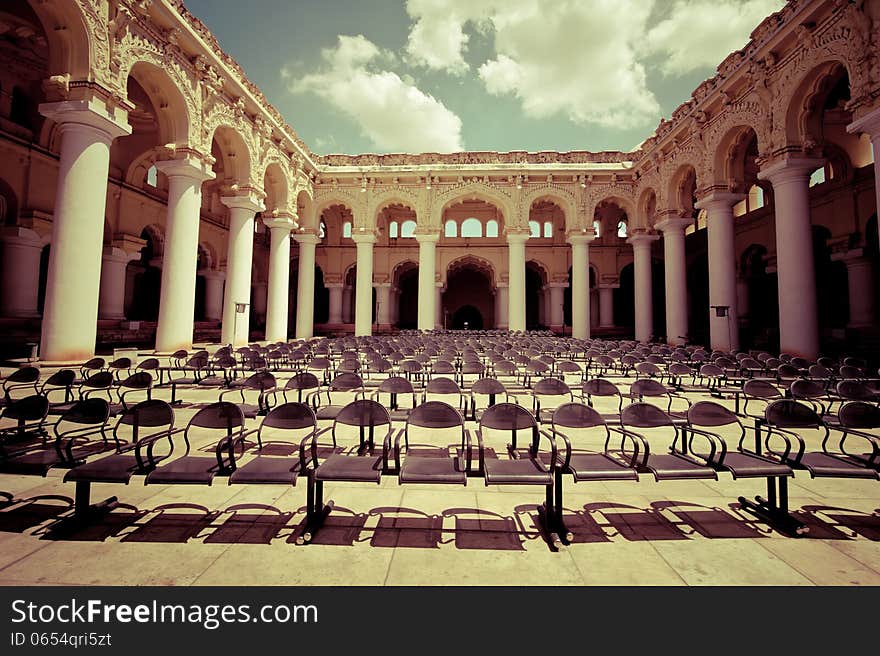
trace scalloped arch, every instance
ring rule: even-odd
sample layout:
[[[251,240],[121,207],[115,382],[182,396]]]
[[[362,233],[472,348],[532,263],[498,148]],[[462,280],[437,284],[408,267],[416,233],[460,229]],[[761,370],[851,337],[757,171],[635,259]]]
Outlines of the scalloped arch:
[[[575,198],[568,190],[561,186],[548,184],[529,190],[522,198],[521,205],[525,208],[527,213],[536,201],[544,199],[548,199],[552,201],[562,209],[565,220],[565,227],[566,231],[579,226],[579,219],[577,213],[577,202]]]
[[[511,196],[498,188],[482,182],[473,182],[453,187],[442,192],[435,197],[433,203],[432,226],[441,226],[443,212],[450,206],[457,202],[473,198],[482,200],[493,205],[501,212],[505,224],[512,227],[514,221],[517,217],[513,210],[513,204]]]

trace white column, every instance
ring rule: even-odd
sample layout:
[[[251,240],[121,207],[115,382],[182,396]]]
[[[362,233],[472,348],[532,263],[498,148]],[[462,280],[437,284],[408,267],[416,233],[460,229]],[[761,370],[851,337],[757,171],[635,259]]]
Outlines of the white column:
[[[0,262],[0,272],[3,282],[3,293],[0,299],[0,316],[31,318],[37,317],[39,272],[42,244],[39,235],[30,229],[14,226],[0,227],[0,239],[3,256]]]
[[[294,218],[286,213],[279,213],[271,217],[264,217],[262,222],[270,228],[270,245],[266,327],[265,339],[270,342],[286,341],[288,336],[290,265],[290,232],[296,225]]]
[[[342,288],[341,297],[341,323],[349,324],[353,323],[352,308],[352,301],[353,287],[346,285]]]
[[[442,295],[445,290],[442,282],[436,282],[435,287],[434,321],[434,329],[443,329],[442,304]]]
[[[685,228],[693,223],[691,219],[675,217],[668,217],[655,225],[656,229],[663,231],[667,343],[673,345],[684,344],[688,331],[688,320],[686,270]]]
[[[223,197],[220,201],[229,208],[230,222],[227,256],[227,280],[225,290],[221,339],[222,343],[241,347],[249,342],[249,321],[250,313],[254,223],[255,213],[263,211],[264,207],[255,194],[250,193],[246,195]],[[246,304],[245,311],[241,313],[236,312],[236,305]]]
[[[528,239],[530,234],[526,231],[520,232],[508,232],[506,236],[508,245],[509,268],[508,326],[511,331],[522,331],[526,330],[525,273],[525,243]]]
[[[876,108],[866,115],[859,118],[847,126],[847,132],[852,133],[863,132],[869,135],[872,145],[874,163],[875,195],[876,199],[875,210],[880,212],[880,108]]]
[[[773,185],[776,235],[780,338],[780,351],[811,359],[818,357],[819,339],[816,284],[808,187],[810,173],[824,164],[822,160],[793,158],[776,162],[758,172],[759,179],[770,181]]]
[[[653,331],[652,267],[651,262],[651,244],[660,237],[645,233],[635,233],[627,241],[633,246],[634,258],[634,288],[635,322],[635,340],[642,342],[650,341]]]
[[[390,315],[391,293],[391,283],[381,283],[375,285],[377,296],[377,323],[381,326],[389,326],[391,323]]]
[[[193,332],[202,183],[215,175],[205,162],[189,155],[184,158],[158,162],[155,167],[168,177],[169,187],[166,221],[166,232],[162,267],[159,310],[156,340],[156,350],[160,353],[192,348]]]
[[[205,317],[207,321],[220,321],[222,316],[224,289],[225,273],[217,270],[209,270],[202,273],[205,279]]]
[[[319,236],[314,233],[299,233],[294,236],[299,246],[299,262],[297,292],[296,339],[304,339],[312,337],[314,332],[314,299],[315,277],[315,249],[320,240]]]
[[[128,262],[137,257],[119,248],[111,246],[107,246],[103,248],[99,300],[99,319],[116,320],[125,320],[124,308],[126,279],[126,269]]]
[[[103,104],[93,99],[39,105],[40,112],[57,124],[57,131],[60,136],[60,154],[42,328],[40,355],[46,361],[74,361],[87,359],[94,354],[96,340],[101,259],[103,242],[110,146],[116,137],[132,133],[124,111],[116,107],[112,116]]]
[[[567,286],[565,283],[550,283],[549,288],[550,307],[549,322],[552,330],[561,332],[564,326],[564,291]]]
[[[832,255],[833,260],[842,260],[846,265],[848,277],[848,292],[850,317],[847,327],[852,328],[862,328],[876,325],[875,278],[876,274],[872,260],[864,254],[863,249],[855,249],[839,255]]]
[[[508,285],[505,281],[496,285],[496,326],[498,329],[505,330],[509,329],[508,294]]]
[[[707,231],[709,278],[709,305],[710,347],[717,350],[734,352],[739,349],[739,331],[736,280],[736,260],[733,206],[744,198],[744,194],[736,194],[724,192],[712,192],[701,199],[694,205],[698,209],[705,209],[707,213]],[[720,317],[717,308],[725,306],[729,308]]]
[[[369,336],[372,331],[372,317],[373,303],[372,299],[373,279],[373,247],[376,237],[373,233],[354,234],[352,238],[356,244],[357,252],[357,258],[355,302],[355,336]]]
[[[568,241],[572,249],[572,274],[571,287],[572,309],[572,337],[579,339],[586,339],[590,338],[589,301],[589,243],[594,237],[593,231],[585,231],[569,234]]]
[[[599,287],[599,328],[606,328],[614,327],[614,306],[613,291],[619,286],[613,285],[603,285]]]
[[[329,301],[328,324],[338,325],[343,323],[343,283],[325,283],[329,293]]]
[[[417,328],[421,330],[431,330],[437,326],[436,316],[439,311],[439,305],[435,290],[436,264],[436,244],[439,238],[438,234],[428,234],[416,233],[415,237],[419,244],[418,297]]]

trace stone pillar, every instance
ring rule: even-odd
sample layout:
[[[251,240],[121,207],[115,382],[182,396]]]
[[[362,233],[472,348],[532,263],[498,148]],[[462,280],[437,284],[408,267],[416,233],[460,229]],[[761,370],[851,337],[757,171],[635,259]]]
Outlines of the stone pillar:
[[[183,158],[157,162],[156,167],[168,178],[169,188],[166,219],[166,230],[161,279],[160,297],[156,341],[156,350],[161,353],[191,348],[193,339],[194,315],[202,183],[215,177],[207,163],[191,155],[187,155]]]
[[[14,226],[0,227],[0,239],[3,256],[0,262],[0,272],[3,282],[3,293],[0,299],[0,316],[30,318],[38,317],[38,290],[40,261],[42,245],[39,235],[30,229]],[[123,294],[125,280],[122,276]]]
[[[863,132],[869,135],[872,145],[874,163],[873,167],[874,171],[876,201],[875,210],[880,212],[880,163],[880,122],[880,107],[873,110],[847,126],[847,132],[852,133]],[[874,245],[880,248],[880,243]]]
[[[299,248],[298,280],[297,285],[297,310],[295,326],[296,339],[306,339],[312,337],[314,332],[315,249],[320,240],[317,234],[310,232],[296,234],[294,238],[298,242]]]
[[[651,263],[651,244],[660,237],[645,233],[636,233],[629,237],[628,242],[633,245],[634,259],[634,294],[635,316],[635,340],[642,342],[647,342],[651,339],[653,332],[652,268]]]
[[[102,256],[101,279],[98,314],[99,319],[112,320],[125,320],[124,310],[126,279],[126,269],[128,262],[137,257],[119,248],[107,245],[103,250]]]
[[[685,343],[688,332],[688,317],[686,271],[685,228],[693,223],[688,218],[668,217],[656,224],[656,229],[663,231],[667,344],[678,345]]]
[[[223,197],[220,201],[229,208],[230,222],[227,256],[227,280],[225,291],[221,338],[222,343],[241,347],[249,342],[249,307],[251,300],[251,287],[254,223],[255,213],[263,211],[264,206],[253,193],[247,195]],[[243,313],[236,313],[237,304],[244,304],[248,306]]]
[[[733,206],[742,200],[745,195],[722,192],[712,192],[701,199],[694,205],[698,209],[705,209],[707,213],[707,231],[709,278],[709,305],[710,347],[717,350],[733,352],[739,349],[739,333],[736,279],[736,260]],[[728,307],[725,315],[719,315],[716,307]]]
[[[549,317],[549,322],[552,330],[556,332],[562,332],[564,327],[564,290],[568,285],[564,283],[553,283],[549,285],[550,310]]]
[[[435,284],[436,254],[436,244],[439,238],[438,234],[428,234],[416,233],[415,237],[419,245],[418,295],[417,328],[421,330],[431,330],[437,325],[436,316],[440,310],[438,301],[435,296],[434,288]]]
[[[595,237],[591,231],[569,234],[568,241],[572,249],[572,274],[571,287],[572,309],[572,337],[579,339],[589,339],[590,335],[589,270],[589,243]]]
[[[508,326],[511,331],[524,331],[526,327],[525,276],[525,243],[529,237],[528,231],[508,232],[507,237],[509,262],[509,267]]]
[[[352,302],[353,287],[346,285],[342,288],[341,303],[341,323],[349,324],[353,323]]]
[[[270,342],[286,341],[288,336],[290,259],[290,232],[296,225],[294,217],[280,213],[273,217],[264,217],[263,222],[270,228],[270,246],[266,330],[265,339]],[[298,304],[298,315],[303,309],[302,304]]]
[[[46,361],[81,361],[93,356],[96,341],[101,259],[103,244],[110,146],[114,138],[132,133],[124,111],[118,108],[109,111],[105,105],[95,99],[66,101],[40,105],[39,112],[56,123],[60,142],[60,154],[42,328],[40,355]]]
[[[496,326],[498,329],[505,330],[509,329],[508,308],[508,284],[503,282],[496,285]]]
[[[435,282],[435,291],[434,329],[443,329],[442,302],[442,295],[445,290],[442,282]]]
[[[372,299],[373,279],[373,247],[376,237],[371,233],[354,234],[352,238],[356,244],[357,252],[357,271],[355,298],[355,336],[369,336],[372,331],[372,317],[373,303]]]
[[[343,283],[325,283],[325,287],[329,290],[329,302],[328,323],[334,325],[343,324]]]
[[[381,326],[389,326],[391,323],[391,283],[381,283],[375,285],[377,294],[377,323]]]
[[[217,270],[209,270],[202,273],[205,279],[205,317],[207,321],[220,321],[222,317],[224,290],[225,273]]]
[[[775,214],[780,334],[780,351],[814,360],[819,354],[819,339],[816,283],[808,186],[811,172],[823,165],[823,160],[791,158],[778,161],[762,169],[758,174],[759,179],[770,181],[773,185]]]
[[[613,285],[603,285],[599,287],[599,328],[609,328],[614,327],[614,304],[613,291],[619,286]]]
[[[833,260],[842,260],[846,265],[848,277],[848,291],[850,318],[847,328],[864,328],[876,325],[875,276],[874,266],[872,260],[865,256],[862,249],[855,249],[844,253],[831,255]]]

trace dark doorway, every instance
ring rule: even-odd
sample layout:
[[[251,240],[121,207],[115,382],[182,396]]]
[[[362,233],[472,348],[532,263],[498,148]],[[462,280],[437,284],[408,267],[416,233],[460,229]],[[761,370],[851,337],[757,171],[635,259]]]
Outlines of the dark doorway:
[[[413,263],[409,263],[412,265],[402,269],[398,269],[398,275],[397,286],[399,290],[398,305],[398,315],[397,326],[403,329],[414,329],[417,325],[418,303],[418,267]]]
[[[470,306],[476,310],[479,317],[479,324],[482,329],[496,325],[495,309],[494,302],[495,298],[492,292],[491,273],[479,260],[466,258],[450,265],[447,275],[447,289],[442,298],[441,316],[445,327],[463,327],[456,324],[456,316],[460,309]],[[472,319],[468,319],[470,329],[476,329]]]
[[[482,330],[484,327],[483,316],[477,308],[471,305],[465,305],[456,310],[453,316],[452,323],[452,329],[457,330]]]
[[[539,305],[542,301],[541,291],[545,284],[544,275],[533,262],[526,263],[526,329],[533,330],[542,327],[540,320],[540,309]],[[546,322],[549,326],[549,317]]]

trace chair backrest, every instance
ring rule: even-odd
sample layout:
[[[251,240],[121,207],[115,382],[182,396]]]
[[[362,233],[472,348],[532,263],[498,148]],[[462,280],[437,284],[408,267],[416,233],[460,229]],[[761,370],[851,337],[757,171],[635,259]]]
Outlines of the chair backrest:
[[[620,418],[622,426],[629,426],[637,428],[653,428],[665,426],[673,426],[672,420],[666,412],[654,405],[640,402],[631,404],[623,408]]]
[[[554,396],[571,395],[570,387],[561,379],[550,377],[539,379],[533,386],[533,395],[538,396]]]
[[[433,378],[426,384],[425,389],[426,394],[450,395],[455,394],[461,394],[461,390],[458,384],[452,379],[445,377],[441,377],[437,378]]]
[[[72,385],[76,378],[76,372],[70,369],[63,369],[54,373],[43,383],[43,387],[68,387]]]
[[[38,381],[40,377],[40,369],[32,366],[22,367],[12,372],[4,381],[4,387],[7,383],[20,384],[25,384],[34,383]]]
[[[770,382],[766,380],[756,379],[745,381],[743,388],[743,393],[748,397],[763,399],[768,400],[781,398],[782,394],[778,388]]]
[[[823,423],[813,408],[796,400],[786,399],[780,399],[768,405],[765,411],[765,422],[769,425],[784,428],[817,428]]]
[[[187,430],[194,427],[209,429],[226,429],[227,433],[244,426],[244,417],[241,409],[236,404],[224,401],[220,401],[211,404],[199,410],[189,421]]]
[[[23,422],[42,421],[47,417],[49,408],[49,402],[47,397],[43,395],[32,395],[11,401],[2,411],[2,417]]]
[[[843,405],[838,412],[839,423],[843,428],[862,429],[873,429],[880,428],[880,409],[877,405],[860,401],[853,401]]]
[[[138,364],[137,369],[149,371],[158,369],[160,365],[160,362],[158,358],[147,358]]]
[[[269,372],[264,371],[260,371],[248,377],[242,384],[245,388],[258,390],[262,392],[276,387],[277,383],[274,375]]]
[[[342,408],[334,419],[334,431],[336,425],[342,425],[356,427],[382,426],[391,424],[391,418],[386,408],[376,401],[362,399],[353,401]]]
[[[146,371],[141,371],[130,375],[125,380],[120,383],[120,386],[128,389],[148,389],[152,387],[153,381],[152,375]]]
[[[842,380],[837,383],[836,388],[837,395],[846,400],[872,400],[876,398],[876,393],[863,382],[855,380]]]
[[[122,357],[116,359],[109,363],[108,367],[111,369],[127,369],[131,368],[132,364],[132,360],[127,357]]]
[[[108,401],[101,398],[87,398],[75,403],[61,415],[54,427],[56,435],[63,433],[69,424],[74,424],[73,429],[94,426],[105,425],[109,419],[110,409]]]
[[[513,403],[499,403],[487,409],[483,414],[479,423],[481,429],[486,428],[498,430],[519,430],[529,428],[537,430],[537,422],[534,416],[525,408]]]
[[[310,407],[305,404],[297,402],[289,402],[277,406],[270,411],[264,418],[260,428],[261,432],[265,428],[273,428],[281,430],[296,430],[309,428],[313,428],[318,424],[314,413]]]
[[[640,398],[643,397],[657,397],[669,395],[669,390],[663,385],[657,381],[652,379],[643,379],[633,382],[630,388],[630,394],[634,397]]]
[[[126,409],[120,416],[117,422],[117,428],[123,426],[157,428],[172,428],[175,422],[175,417],[173,409],[166,401],[155,399],[140,402]]]
[[[442,429],[460,427],[464,428],[464,420],[460,412],[451,405],[441,401],[428,401],[419,405],[410,412],[406,419],[407,430],[412,426],[430,429]]]
[[[432,373],[437,374],[454,374],[456,371],[455,366],[450,362],[442,360],[438,360],[432,364]]]
[[[554,428],[558,427],[565,428],[586,428],[598,426],[605,426],[606,422],[600,413],[587,405],[580,403],[566,403],[556,408],[552,415],[551,422]]]
[[[112,373],[108,371],[102,371],[97,373],[96,373],[84,380],[82,384],[85,387],[98,390],[109,389],[113,384],[115,379]]]
[[[699,401],[691,406],[687,412],[688,423],[695,426],[712,427],[727,426],[735,423],[740,424],[737,416],[729,409],[713,401]]]
[[[816,381],[803,379],[799,379],[792,382],[789,388],[792,398],[799,399],[810,399],[825,396],[826,392],[824,386]]]
[[[333,378],[329,385],[328,389],[332,391],[349,391],[361,388],[363,388],[364,384],[362,378],[354,373],[349,372],[345,373],[342,373]]]
[[[378,392],[392,394],[403,394],[414,393],[414,389],[412,383],[406,378],[398,376],[393,376],[382,380],[377,389]]]

